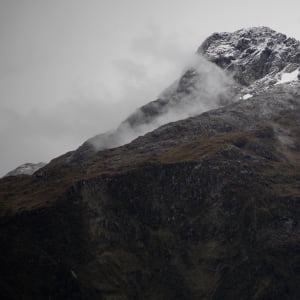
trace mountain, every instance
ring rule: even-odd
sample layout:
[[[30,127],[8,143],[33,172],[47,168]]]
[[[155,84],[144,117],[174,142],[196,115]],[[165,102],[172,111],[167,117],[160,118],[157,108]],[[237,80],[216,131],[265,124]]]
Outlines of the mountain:
[[[25,175],[31,175],[38,170],[46,165],[46,163],[41,162],[39,163],[35,163],[37,164],[31,163],[26,163],[21,165],[15,169],[7,173],[5,176],[15,176],[24,174]]]
[[[58,157],[32,175],[9,176],[0,180],[0,267],[0,294],[2,299],[207,299],[300,299],[300,119],[299,42],[265,27],[255,27],[230,33],[216,33],[207,38],[197,50],[199,58],[185,70],[182,76],[156,99],[133,113],[115,131],[97,136],[87,141],[76,150]],[[136,134],[143,134],[128,143]],[[144,134],[147,130],[159,126],[154,130]]]
[[[139,136],[171,121],[175,121],[199,114],[204,111],[234,102],[238,99],[249,98],[259,92],[283,81],[291,81],[299,79],[300,47],[299,41],[277,32],[267,27],[255,27],[253,28],[239,30],[233,33],[215,33],[203,42],[197,51],[197,57],[185,71],[181,78],[161,94],[159,98],[143,106],[131,115],[114,131],[96,136],[90,139],[78,150],[76,154],[92,151],[91,147],[100,150],[116,147],[126,143]],[[203,56],[208,60],[203,60]]]

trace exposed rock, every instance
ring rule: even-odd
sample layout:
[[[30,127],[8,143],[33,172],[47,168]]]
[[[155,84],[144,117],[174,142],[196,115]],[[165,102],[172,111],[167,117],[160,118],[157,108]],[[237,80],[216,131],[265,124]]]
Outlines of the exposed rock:
[[[276,74],[290,64],[296,63],[299,67],[300,42],[292,38],[288,38],[284,35],[273,30],[267,27],[253,27],[255,28],[244,29],[231,33],[218,33],[211,36],[198,48],[198,53],[203,55],[223,68],[232,71],[236,80],[241,84],[247,86],[267,75]]]

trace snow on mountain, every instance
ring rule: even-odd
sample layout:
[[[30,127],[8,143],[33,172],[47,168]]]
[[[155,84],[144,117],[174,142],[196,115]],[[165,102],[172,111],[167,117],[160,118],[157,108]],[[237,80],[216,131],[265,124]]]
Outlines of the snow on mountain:
[[[299,64],[300,60],[300,42],[293,38],[289,38],[285,35],[277,32],[267,27],[254,27],[252,28],[239,30],[232,33],[214,33],[202,43],[197,52],[203,55],[209,60],[215,63],[224,69],[233,72],[236,80],[243,85],[247,86],[269,74],[275,74],[282,70],[290,64],[294,63]]]
[[[252,27],[254,28],[243,29],[230,33],[226,32],[213,34],[205,40],[199,48],[197,52],[216,64],[233,76],[233,77],[241,86],[239,98],[246,94],[255,94],[264,90],[277,83],[285,83],[293,80],[297,80],[298,70],[300,62],[300,43],[296,39],[288,37],[267,27]],[[292,75],[283,75],[291,73]],[[281,78],[289,78],[283,80]]]
[[[299,78],[299,69],[296,69],[295,71],[288,73],[282,73],[281,78],[276,84],[277,86],[277,84],[288,83],[293,81],[297,81]]]
[[[6,174],[4,177],[10,176],[25,175],[31,175],[38,170],[46,165],[46,163],[41,162],[39,163],[34,164],[32,163],[26,163],[21,165],[15,169]]]
[[[241,99],[246,100],[251,98],[252,97],[254,96],[250,94],[245,94],[245,95],[241,97]]]

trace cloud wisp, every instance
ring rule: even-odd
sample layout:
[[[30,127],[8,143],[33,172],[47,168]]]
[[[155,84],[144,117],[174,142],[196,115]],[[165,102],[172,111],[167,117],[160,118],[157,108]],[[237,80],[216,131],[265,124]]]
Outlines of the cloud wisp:
[[[202,57],[195,54],[188,64],[179,80],[175,81],[172,85],[161,93],[158,99],[147,104],[138,109],[132,114],[115,130],[95,136],[88,141],[96,151],[119,146],[127,143],[138,137],[167,123],[176,121],[200,114],[204,112],[222,105],[227,104],[234,99],[232,88],[234,84],[233,78],[216,65]]]
[[[49,63],[45,56],[45,62],[35,66],[34,70],[28,69],[12,73],[0,72],[2,76],[0,83],[1,88],[0,115],[0,145],[1,161],[0,177],[23,163],[42,161],[46,162],[55,157],[76,148],[88,138],[100,132],[106,132],[117,126],[133,111],[156,97],[160,91],[178,77],[190,50],[180,41],[167,35],[161,31],[149,30],[142,33],[137,33],[135,38],[120,46],[119,52],[113,52],[109,58],[95,50],[91,53],[85,53],[70,62],[66,59],[62,65],[61,60]],[[153,46],[157,51],[152,51]]]

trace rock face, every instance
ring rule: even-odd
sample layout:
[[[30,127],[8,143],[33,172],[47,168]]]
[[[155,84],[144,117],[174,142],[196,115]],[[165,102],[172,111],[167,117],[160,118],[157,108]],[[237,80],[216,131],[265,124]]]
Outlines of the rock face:
[[[1,299],[174,299],[300,299],[300,293],[300,104],[300,83],[297,78],[296,41],[264,27],[225,33],[214,34],[203,43],[198,51],[219,66],[212,67],[222,79],[233,68],[235,81],[224,80],[223,92],[209,93],[209,81],[199,67],[189,67],[181,79],[162,94],[161,98],[141,108],[142,115],[135,113],[125,121],[135,127],[166,115],[164,109],[197,99],[211,100],[215,105],[204,113],[194,112],[191,116],[176,122],[170,122],[122,146],[95,152],[87,142],[77,150],[57,158],[31,176],[10,176],[0,180],[0,245],[0,293]],[[282,64],[279,70],[270,66],[258,71],[254,51],[246,55],[248,47],[260,46],[261,42],[276,51],[285,43],[289,49],[283,59],[266,60],[272,65]],[[234,53],[234,59],[227,59],[229,53]],[[244,61],[245,70],[239,69]]]
[[[8,176],[26,175],[31,175],[38,170],[46,165],[46,163],[41,162],[36,164],[31,163],[27,163],[23,164],[15,169],[6,174],[5,177]]]
[[[198,53],[203,55],[223,69],[233,71],[235,79],[241,84],[245,86],[249,86],[256,81],[268,76],[276,75],[284,69],[299,67],[300,59],[300,42],[293,38],[289,38],[285,35],[277,32],[267,27],[256,27],[252,28],[239,30],[233,33],[215,33],[205,40],[198,50]]]

